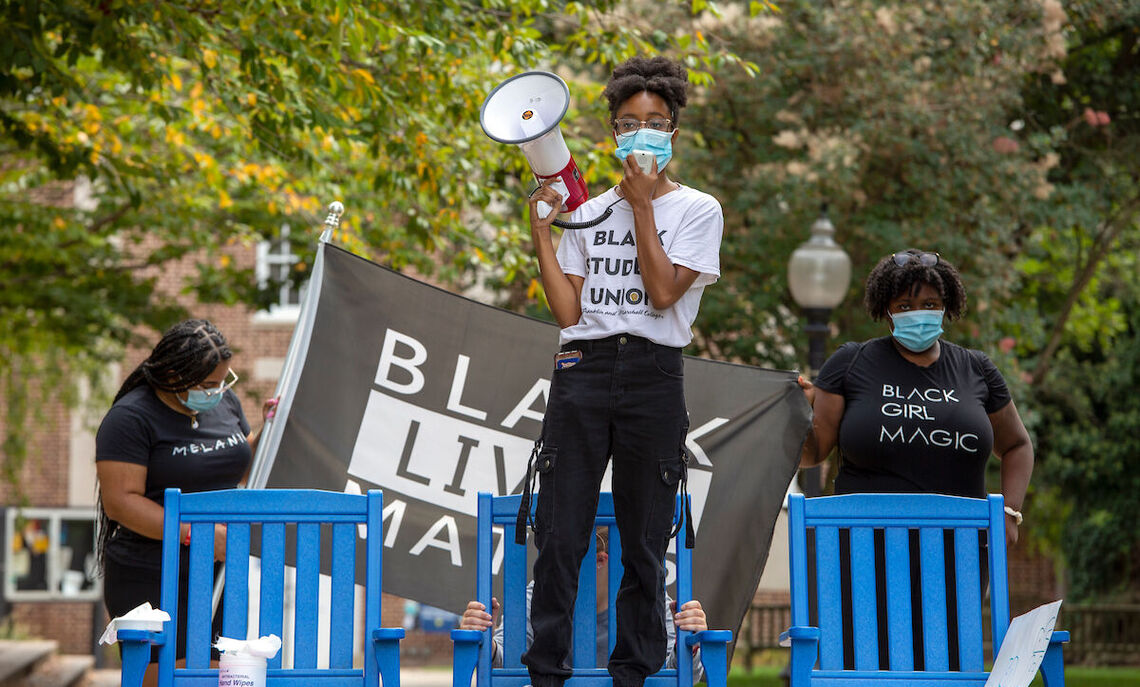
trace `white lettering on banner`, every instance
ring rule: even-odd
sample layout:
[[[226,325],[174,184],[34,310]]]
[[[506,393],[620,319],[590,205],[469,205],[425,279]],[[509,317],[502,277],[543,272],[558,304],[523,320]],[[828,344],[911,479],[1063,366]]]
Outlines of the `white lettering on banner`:
[[[457,358],[455,372],[447,404],[447,409],[480,420],[484,420],[488,417],[485,411],[467,407],[462,405],[461,399],[465,384],[470,360],[468,356],[460,354]]]
[[[708,467],[712,467],[712,463],[703,449],[697,444],[696,440],[718,428],[730,421],[726,418],[717,417],[692,430],[687,434],[685,442],[686,446],[693,455],[699,465],[703,465]]]
[[[502,421],[501,425],[509,429],[514,427],[521,418],[530,418],[541,423],[544,418],[544,412],[531,409],[534,403],[541,396],[545,408],[549,397],[550,379],[539,379],[535,383],[519,402]]]
[[[449,551],[451,563],[457,567],[462,567],[462,559],[457,537],[454,519],[449,516],[445,516],[436,521],[426,534],[420,538],[409,552],[410,555],[421,555],[429,545]],[[382,515],[382,523],[392,519],[387,528],[383,544],[385,548],[393,548],[402,524],[407,505],[405,501],[398,499],[393,499],[386,502]],[[504,527],[497,525],[492,525],[492,537],[495,542],[492,557],[492,574],[496,575],[500,572],[505,555]],[[344,493],[359,495],[363,493],[359,483],[347,479]],[[444,526],[448,529],[449,539],[445,542],[440,541],[435,536]],[[367,539],[367,524],[357,524],[358,538]]]
[[[398,398],[387,391],[407,397],[422,392],[428,383],[422,368],[430,353],[418,338],[387,328],[374,381],[376,386],[369,395],[348,468],[348,475],[438,507],[473,517],[477,515],[477,494],[484,491],[499,495],[519,493],[536,436],[520,436],[484,426],[488,412],[463,405],[462,398],[473,359],[458,353],[445,410],[473,419],[465,419],[414,404],[413,399]],[[538,378],[502,421],[501,427],[512,429],[524,418],[542,422],[550,388],[550,379]],[[690,464],[688,489],[691,496],[694,525],[699,528],[713,473]],[[730,418],[715,417],[690,432],[684,441],[700,466],[711,468],[713,464],[696,440],[729,422]],[[451,547],[457,538],[436,538],[445,527],[450,532],[455,523],[441,520],[416,543],[421,552],[429,546],[459,553]],[[384,546],[392,547],[404,514],[404,502],[385,503],[384,518],[391,517]],[[360,493],[360,486],[350,479],[344,490]],[[601,490],[610,490],[608,468]]]
[[[392,548],[403,520],[406,507],[406,503],[397,499],[385,502],[382,512],[382,522],[392,519],[383,543],[386,548]],[[352,480],[347,480],[343,492],[349,494],[362,495],[363,491],[358,483]],[[363,523],[358,523],[357,527],[359,539],[367,539],[367,525]]]
[[[349,474],[369,482],[466,515],[475,516],[477,511],[477,492],[485,491],[500,495],[512,493],[523,480],[533,441],[435,412],[373,390],[370,394],[348,469]]]
[[[417,339],[392,329],[387,329],[383,343],[374,383],[378,386],[403,395],[413,395],[422,391],[427,383],[420,366],[428,360],[428,349]],[[539,378],[501,422],[503,427],[512,428],[523,418],[529,418],[541,423],[549,393],[550,380]],[[447,410],[483,421],[487,419],[486,411],[462,405],[462,395],[465,388],[471,360],[469,356],[458,354],[448,397]],[[393,367],[402,370],[410,377],[410,381],[404,382],[392,379]],[[395,352],[399,344],[411,350],[411,357],[399,357]],[[543,402],[542,410],[533,410],[533,406],[540,396]]]
[[[443,515],[410,550],[411,555],[420,556],[428,546],[442,549],[449,552],[452,565],[456,567],[461,567],[462,563],[457,526],[454,518],[450,515]],[[443,529],[448,533],[445,541],[436,537]]]
[[[406,509],[406,502],[399,500],[394,500],[390,503],[385,505],[381,517],[382,523],[391,519],[388,533],[384,540],[384,546],[391,549],[394,545],[395,539],[403,520]]]
[[[492,556],[492,575],[496,575],[500,572],[505,555],[505,541],[504,539],[505,531],[502,526],[492,525],[492,537],[495,538],[496,542]]]
[[[423,389],[425,381],[423,373],[418,367],[427,360],[427,350],[418,340],[389,328],[386,332],[384,339],[375,379],[377,385],[395,392],[408,395],[417,393]],[[409,382],[401,383],[390,379],[390,373],[393,365],[407,372],[412,377]],[[397,344],[403,344],[412,350],[412,358],[397,357],[395,351]]]
[[[515,436],[423,408],[374,390],[370,394],[348,469],[349,475],[384,488],[389,488],[413,498],[473,517],[477,515],[477,493],[483,491],[499,495],[516,493],[525,476],[526,467],[534,439]],[[690,466],[688,488],[692,501],[693,524],[698,528],[711,484],[712,472]],[[608,479],[603,478],[602,490],[610,490]],[[389,530],[386,541],[395,535]],[[390,507],[386,504],[386,517]]]

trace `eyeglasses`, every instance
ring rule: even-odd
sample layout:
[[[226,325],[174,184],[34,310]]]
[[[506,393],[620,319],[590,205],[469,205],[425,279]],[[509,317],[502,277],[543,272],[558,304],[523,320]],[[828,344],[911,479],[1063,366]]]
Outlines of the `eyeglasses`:
[[[923,266],[932,267],[938,264],[940,260],[940,255],[935,252],[929,252],[913,253],[904,251],[895,253],[891,256],[894,262],[897,266],[902,267],[913,261],[917,261]]]
[[[212,396],[223,393],[234,386],[240,378],[232,369],[228,369],[228,370],[225,378],[216,389],[205,390],[204,392],[206,396]]]
[[[615,131],[620,134],[631,133],[646,127],[655,131],[670,132],[673,128],[671,120],[666,118],[655,118],[648,120],[641,120],[626,117],[614,120],[612,123]]]

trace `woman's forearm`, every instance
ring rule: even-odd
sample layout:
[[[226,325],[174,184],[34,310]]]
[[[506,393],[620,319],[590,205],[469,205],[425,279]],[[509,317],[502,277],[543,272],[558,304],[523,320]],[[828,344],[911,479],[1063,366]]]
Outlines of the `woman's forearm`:
[[[549,233],[534,231],[532,235],[538,260],[542,283],[549,307],[559,326],[564,328],[577,324],[581,316],[580,292],[573,282],[563,271],[557,259]]]
[[[163,531],[163,508],[153,501],[141,494],[128,493],[110,497],[105,493],[103,499],[103,505],[108,517],[122,526],[146,537],[161,540]]]

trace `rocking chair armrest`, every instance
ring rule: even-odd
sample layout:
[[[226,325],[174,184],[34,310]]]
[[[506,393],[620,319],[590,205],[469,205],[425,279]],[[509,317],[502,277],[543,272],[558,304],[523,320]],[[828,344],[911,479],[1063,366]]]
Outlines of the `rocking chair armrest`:
[[[161,646],[165,644],[165,633],[138,629],[121,629],[116,632],[117,641],[122,642],[144,642],[154,646]]]
[[[706,643],[721,643],[726,644],[732,640],[732,631],[728,630],[707,630],[703,631],[690,633],[685,639],[685,643],[689,648]]]
[[[405,630],[401,628],[379,628],[372,631],[372,639],[375,645],[375,658],[380,675],[382,687],[400,687],[400,666],[399,643],[405,636]]]
[[[1069,631],[1054,631],[1051,636],[1050,640],[1050,644],[1055,644],[1068,643],[1070,640],[1070,635]]]
[[[460,629],[452,629],[450,635],[454,643],[469,643],[481,646],[485,632],[480,630]]]
[[[817,642],[820,637],[820,632],[819,628],[808,626],[792,626],[786,631],[781,633],[779,637],[779,643],[781,647],[788,647],[795,643],[802,641]]]
[[[732,632],[728,630],[706,630],[698,632],[690,633],[683,639],[687,648],[694,649],[693,660],[699,660],[704,670],[704,676],[709,687],[727,687],[727,675],[728,667],[727,644],[732,640]],[[700,674],[699,669],[694,671],[694,682],[699,678]],[[700,648],[699,654],[694,650]]]
[[[388,642],[394,640],[399,640],[405,638],[405,630],[402,628],[379,628],[372,631],[372,640],[379,642]]]
[[[466,687],[472,683],[472,677],[478,665],[480,651],[483,645],[483,638],[489,632],[469,629],[455,629],[450,632],[453,643],[453,687],[461,686]],[[490,648],[494,649],[493,642]]]

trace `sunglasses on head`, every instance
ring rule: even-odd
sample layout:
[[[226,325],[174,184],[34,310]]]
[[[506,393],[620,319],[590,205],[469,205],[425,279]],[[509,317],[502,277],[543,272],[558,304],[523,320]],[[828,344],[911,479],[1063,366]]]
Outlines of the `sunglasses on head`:
[[[932,267],[938,264],[940,257],[938,253],[934,252],[929,252],[913,253],[904,251],[895,253],[891,256],[894,262],[897,266],[902,267],[913,261],[917,261],[923,266]]]

